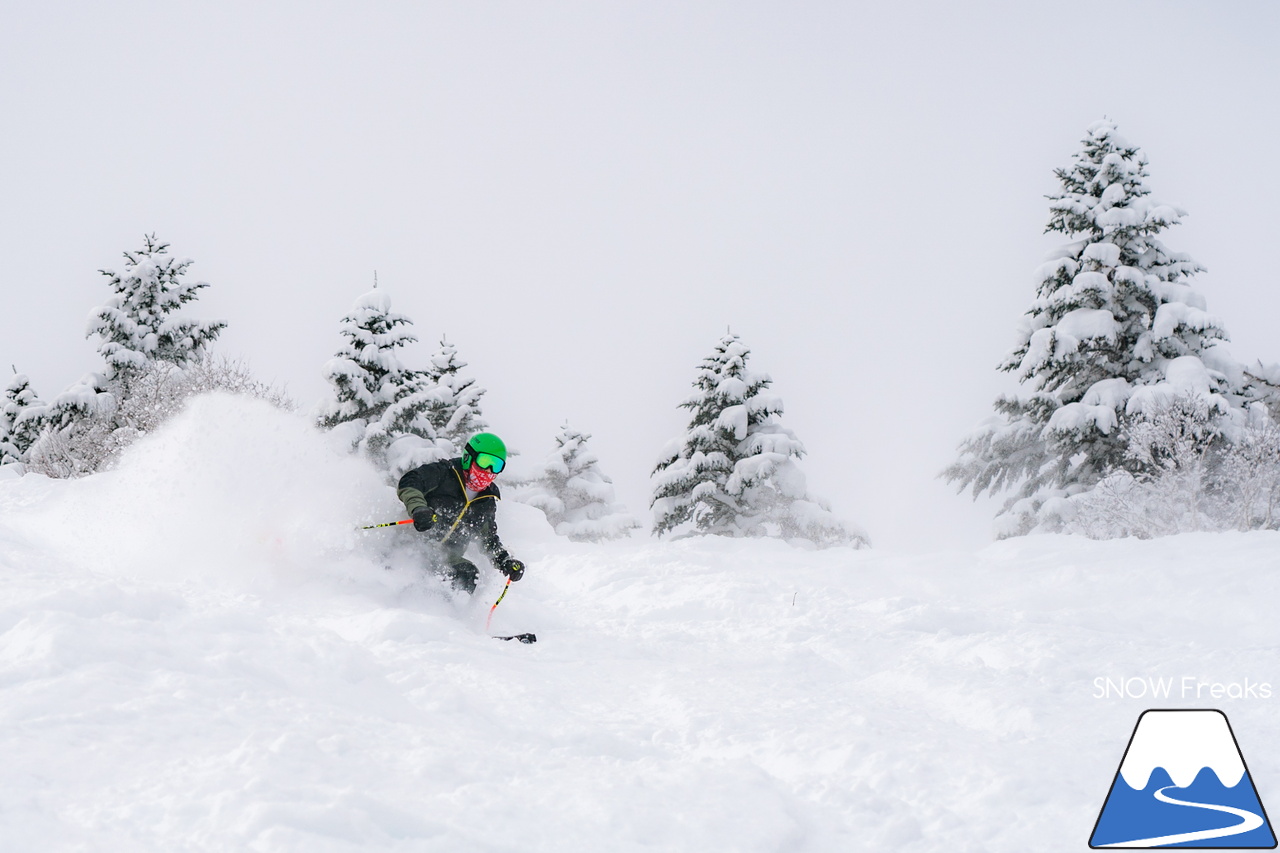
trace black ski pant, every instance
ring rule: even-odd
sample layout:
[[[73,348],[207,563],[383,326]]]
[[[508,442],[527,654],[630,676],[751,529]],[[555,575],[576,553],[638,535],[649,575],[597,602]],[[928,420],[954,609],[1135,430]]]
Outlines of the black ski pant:
[[[451,583],[453,588],[470,594],[474,593],[478,583],[479,571],[476,565],[459,553],[453,552],[437,543],[425,543],[426,569],[442,579]]]
[[[454,588],[469,595],[476,591],[476,581],[480,579],[480,570],[476,569],[476,565],[465,557],[454,557],[445,568],[445,577],[452,581]]]
[[[475,592],[478,580],[478,568],[474,563],[463,557],[452,557],[441,568],[438,573],[452,584],[454,589],[471,594]]]

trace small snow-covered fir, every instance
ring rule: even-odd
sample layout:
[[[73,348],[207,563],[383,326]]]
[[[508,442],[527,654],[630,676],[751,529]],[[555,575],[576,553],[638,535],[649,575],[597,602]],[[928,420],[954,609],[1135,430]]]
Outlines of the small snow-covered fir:
[[[566,422],[556,437],[556,447],[547,458],[542,473],[531,482],[519,485],[511,491],[514,498],[541,509],[557,533],[575,541],[597,542],[625,537],[641,525],[616,498],[613,481],[600,470],[598,459],[587,445],[591,435],[571,428]]]
[[[947,479],[977,494],[1013,490],[996,524],[1001,535],[1015,535],[1035,529],[1060,529],[1062,500],[1089,490],[1113,470],[1133,468],[1121,430],[1124,419],[1139,413],[1155,399],[1167,399],[1194,377],[1213,408],[1229,421],[1242,422],[1244,407],[1256,396],[1243,371],[1220,344],[1228,338],[1221,321],[1207,311],[1205,299],[1192,285],[1192,277],[1203,268],[1186,254],[1168,251],[1157,235],[1180,220],[1185,211],[1153,201],[1147,183],[1146,154],[1123,139],[1111,121],[1093,123],[1070,167],[1055,171],[1062,188],[1052,197],[1047,230],[1073,238],[1036,271],[1037,294],[1020,325],[1017,344],[999,368],[1021,380],[1020,392],[996,399],[996,414],[963,442],[959,459],[943,473]]]
[[[439,439],[429,416],[438,398],[430,373],[409,370],[400,360],[398,351],[417,340],[411,331],[412,321],[405,315],[392,312],[390,295],[376,287],[360,296],[340,324],[343,346],[325,366],[325,377],[333,389],[333,396],[322,403],[315,417],[319,426],[330,431],[345,448],[363,453],[395,478],[410,468],[452,454],[452,446]]]
[[[360,296],[339,323],[344,345],[324,367],[325,378],[334,389],[334,396],[324,402],[316,416],[321,427],[330,428],[356,420],[373,421],[395,400],[413,374],[400,362],[397,351],[417,339],[410,330],[412,322],[407,316],[391,312],[390,295],[376,288]]]
[[[226,322],[194,320],[177,314],[180,308],[198,298],[198,291],[209,287],[208,283],[183,280],[193,260],[169,257],[169,244],[159,241],[153,235],[145,235],[143,249],[124,253],[126,263],[122,273],[104,269],[114,296],[92,314],[88,335],[100,338],[99,350],[108,366],[106,379],[121,381],[127,388],[130,378],[145,370],[150,363],[161,361],[182,366],[206,350],[226,327]]]
[[[804,454],[804,447],[792,431],[781,425],[782,401],[770,391],[770,377],[747,370],[748,349],[735,334],[726,334],[699,367],[694,384],[695,393],[679,405],[692,413],[687,431],[668,444],[653,472],[654,535],[712,534],[730,536],[767,536],[806,541],[822,546],[835,545],[867,546],[866,534],[839,521],[825,505],[807,494],[806,479],[796,463]]]
[[[0,465],[18,464],[24,459],[30,446],[35,441],[34,419],[29,416],[35,406],[42,406],[26,374],[15,374],[6,387],[0,406]]]
[[[471,436],[488,428],[482,413],[480,402],[486,391],[462,372],[469,365],[458,358],[456,346],[442,337],[439,350],[431,357],[425,373],[430,396],[425,401],[425,415],[438,438],[448,442],[456,453],[460,453]]]

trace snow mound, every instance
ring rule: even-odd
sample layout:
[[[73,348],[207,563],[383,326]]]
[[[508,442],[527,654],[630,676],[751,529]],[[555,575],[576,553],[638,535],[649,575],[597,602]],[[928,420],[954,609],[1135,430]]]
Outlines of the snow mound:
[[[377,472],[356,458],[335,452],[330,443],[303,418],[254,399],[223,394],[197,397],[182,414],[127,450],[115,471],[54,486],[38,517],[30,519],[29,529],[43,533],[50,552],[72,563],[118,575],[185,581],[197,579],[255,587],[303,577],[313,569],[357,557],[357,524],[399,519],[404,512]]]

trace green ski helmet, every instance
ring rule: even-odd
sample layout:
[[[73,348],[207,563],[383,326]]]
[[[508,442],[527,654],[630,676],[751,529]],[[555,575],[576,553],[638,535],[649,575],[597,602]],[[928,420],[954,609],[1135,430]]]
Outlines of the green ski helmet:
[[[469,469],[474,462],[479,468],[491,471],[495,474],[500,473],[505,466],[507,451],[505,444],[499,437],[491,433],[483,432],[475,435],[470,439],[465,447],[461,460],[463,471]]]

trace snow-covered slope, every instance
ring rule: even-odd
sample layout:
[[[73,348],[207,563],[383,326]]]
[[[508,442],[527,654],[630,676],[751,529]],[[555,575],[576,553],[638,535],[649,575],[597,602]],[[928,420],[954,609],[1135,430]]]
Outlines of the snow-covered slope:
[[[1193,535],[1152,542],[1028,538],[965,553],[907,556],[716,539],[579,545],[553,537],[539,512],[507,501],[499,516],[505,543],[531,567],[496,612],[495,632],[536,631],[535,646],[487,639],[483,619],[501,587],[488,571],[475,600],[456,600],[416,570],[405,528],[356,533],[354,526],[400,517],[392,491],[361,465],[335,455],[298,419],[241,400],[202,398],[183,418],[141,444],[115,472],[69,483],[30,477],[0,482],[0,829],[5,849],[147,851],[1007,851],[1084,849],[1138,714],[1147,707],[1220,707],[1228,713],[1264,802],[1280,790],[1276,699],[1096,699],[1095,678],[1159,677],[1280,683],[1276,669],[1280,535]]]

